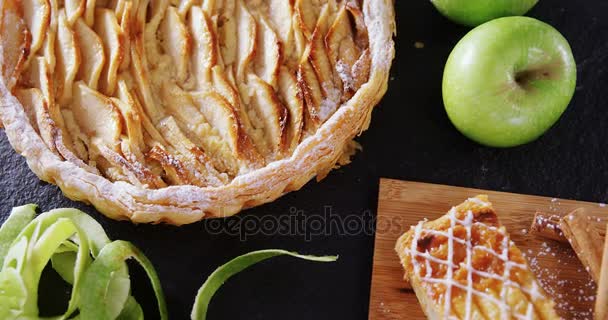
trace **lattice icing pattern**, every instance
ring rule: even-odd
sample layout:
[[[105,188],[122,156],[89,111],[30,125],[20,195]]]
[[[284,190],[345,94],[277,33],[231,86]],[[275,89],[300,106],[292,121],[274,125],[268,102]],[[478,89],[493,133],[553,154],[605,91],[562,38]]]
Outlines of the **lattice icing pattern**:
[[[102,175],[112,181],[124,181],[147,188],[160,188],[171,185],[222,186],[239,176],[291,155],[300,142],[310,136],[368,81],[370,65],[368,36],[359,0],[311,0],[22,0],[3,2],[4,23],[14,22],[11,35],[5,35],[7,43],[24,43],[21,52],[27,53],[21,61],[8,61],[21,73],[13,77],[3,73],[5,79],[19,79],[8,85],[23,106],[34,128],[54,153],[90,172]],[[3,35],[9,26],[1,26]]]
[[[452,209],[444,216],[434,221],[421,221],[399,239],[397,249],[406,272],[405,276],[415,289],[418,284],[421,288],[417,292],[419,299],[431,304],[436,313],[441,315],[441,319],[559,319],[554,310],[552,301],[538,284],[528,266],[521,252],[510,239],[504,227],[499,222],[486,196],[477,196]]]

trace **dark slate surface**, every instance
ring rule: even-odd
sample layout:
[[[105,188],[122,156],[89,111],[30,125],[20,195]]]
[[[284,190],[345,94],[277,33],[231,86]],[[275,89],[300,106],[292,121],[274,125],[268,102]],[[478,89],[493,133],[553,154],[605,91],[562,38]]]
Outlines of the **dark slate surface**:
[[[261,221],[272,221],[269,217],[293,218],[308,225],[310,230],[318,230],[323,211],[362,224],[369,223],[377,205],[378,178],[386,177],[602,202],[608,201],[608,42],[608,1],[542,0],[530,15],[552,24],[569,39],[579,66],[577,91],[571,105],[556,126],[536,142],[518,148],[503,150],[481,147],[461,136],[450,123],[443,109],[440,90],[443,65],[451,49],[468,29],[454,25],[439,15],[428,1],[414,1],[397,1],[398,23],[397,58],[394,63],[390,88],[384,100],[374,113],[371,129],[359,139],[365,149],[355,157],[352,164],[333,172],[321,183],[312,182],[300,191],[288,195],[271,204],[247,211],[223,223],[240,223],[249,230],[259,229]],[[208,319],[363,319],[367,317],[374,235],[363,227],[357,232],[345,233],[338,229],[308,238],[302,233],[289,235],[279,233],[250,235],[243,241],[237,234],[212,232],[219,222],[204,222],[182,227],[139,225],[111,221],[98,214],[92,207],[70,201],[62,196],[57,187],[41,182],[30,172],[22,158],[14,154],[2,132],[0,140],[1,182],[0,212],[3,220],[12,206],[34,202],[44,210],[60,207],[77,207],[89,213],[103,224],[111,238],[132,241],[144,251],[156,266],[164,287],[172,319],[187,319],[198,287],[214,268],[240,254],[256,249],[281,248],[316,254],[340,254],[340,261],[332,264],[317,264],[285,258],[265,262],[234,278],[215,296]],[[153,320],[154,303],[139,268],[134,270],[135,292]],[[42,283],[42,293],[59,283],[52,280]],[[45,308],[55,303],[58,298],[54,296],[42,304]],[[415,41],[425,42],[425,49],[414,49]]]

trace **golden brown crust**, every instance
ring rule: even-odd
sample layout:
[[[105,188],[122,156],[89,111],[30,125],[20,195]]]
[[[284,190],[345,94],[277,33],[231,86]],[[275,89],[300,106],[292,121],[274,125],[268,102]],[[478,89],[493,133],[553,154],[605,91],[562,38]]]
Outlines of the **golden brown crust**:
[[[250,146],[249,135],[242,132],[244,124],[238,124],[238,119],[248,118],[237,109],[236,133],[236,161],[253,162],[247,172],[236,174],[227,181],[224,173],[214,172],[199,160],[206,156],[213,158],[213,154],[194,153],[190,147],[178,141],[163,141],[164,145],[190,155],[178,160],[220,182],[216,185],[208,184],[202,187],[191,185],[175,185],[154,189],[137,185],[136,180],[143,182],[151,178],[158,187],[162,182],[149,177],[159,169],[161,165],[147,164],[145,169],[126,166],[124,160],[128,154],[117,145],[99,142],[108,136],[74,141],[53,141],[56,147],[60,146],[67,155],[77,155],[78,149],[77,143],[83,143],[98,154],[102,152],[115,160],[117,166],[133,170],[133,174],[110,172],[97,172],[97,168],[103,171],[106,166],[99,164],[94,169],[77,157],[71,161],[61,152],[53,152],[36,131],[13,90],[16,83],[15,74],[19,74],[28,55],[25,42],[32,42],[25,26],[21,24],[10,26],[3,24],[0,41],[3,61],[8,61],[4,68],[0,91],[2,105],[0,116],[10,142],[17,152],[25,157],[31,169],[43,180],[57,184],[68,198],[91,203],[101,212],[114,219],[127,219],[139,223],[169,223],[179,225],[194,222],[204,218],[232,215],[243,209],[272,201],[287,192],[299,189],[314,176],[321,176],[333,168],[345,152],[349,152],[347,146],[354,137],[368,127],[372,109],[386,91],[390,66],[394,55],[392,36],[395,31],[393,5],[391,0],[366,0],[361,3],[361,11],[369,37],[369,69],[369,78],[354,94],[352,98],[340,104],[336,111],[298,143],[292,141],[302,136],[303,120],[298,118],[304,98],[293,91],[288,95],[271,97],[281,111],[276,121],[279,127],[276,139],[278,150],[292,149],[285,158],[269,161],[260,167],[257,151]],[[162,132],[153,130],[160,119],[156,119],[152,93],[145,91],[150,78],[136,51],[144,49],[142,41],[134,41],[127,45],[132,54],[127,56],[113,55],[109,59],[115,59],[112,70],[124,68],[127,59],[132,68],[138,68],[143,78],[127,79],[135,84],[149,119],[139,119],[146,132],[143,137],[145,143],[165,138]],[[114,89],[113,74],[101,73],[98,66],[92,64],[81,77],[87,79],[89,87],[96,87],[100,75],[104,81],[101,90],[120,91],[120,78]],[[82,38],[89,36],[95,16],[92,7],[73,23],[80,28]],[[273,68],[262,75],[276,78],[276,86],[298,86],[287,79],[281,84],[279,70],[277,76]],[[122,18],[115,23],[126,29],[121,22],[129,17],[127,12],[132,9],[134,17],[142,11],[123,4]],[[216,99],[223,99],[233,108],[240,104],[231,101],[230,87]],[[15,28],[24,35],[22,40],[7,37],[6,28]],[[131,37],[146,30],[142,25],[133,25],[127,34]],[[134,158],[147,160],[151,155],[138,155],[142,150],[129,150]],[[13,14],[10,4],[17,0],[7,0],[2,15]],[[219,79],[212,72],[207,79],[217,87]],[[124,112],[115,102],[107,112]],[[66,127],[53,134],[54,140],[61,139]],[[322,68],[323,61],[313,58],[318,68]],[[161,157],[162,153],[153,153],[158,159],[171,160]],[[232,57],[217,55],[216,59],[229,59]],[[116,123],[128,129],[129,123]],[[59,110],[58,106],[50,105],[48,109]],[[222,35],[212,35],[210,41],[219,42],[214,37]],[[115,173],[120,180],[110,181]],[[135,103],[132,108],[143,108]],[[125,157],[114,157],[121,152]],[[283,129],[293,124],[295,128]],[[185,178],[177,172],[176,177]],[[227,137],[233,134],[226,130]],[[177,161],[168,164],[178,165]],[[51,111],[50,120],[54,120]],[[88,55],[98,54],[93,51]]]

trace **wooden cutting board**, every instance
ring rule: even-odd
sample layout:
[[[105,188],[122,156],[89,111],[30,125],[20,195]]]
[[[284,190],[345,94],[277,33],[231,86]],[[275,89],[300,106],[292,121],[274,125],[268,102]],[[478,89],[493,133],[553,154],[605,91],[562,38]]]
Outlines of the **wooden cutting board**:
[[[410,226],[425,218],[432,220],[444,215],[452,206],[459,204],[468,198],[480,194],[488,194],[501,221],[506,227],[512,239],[527,257],[530,266],[544,288],[556,301],[559,314],[565,319],[592,319],[592,310],[595,297],[595,285],[569,246],[528,233],[534,213],[540,211],[558,214],[565,214],[582,206],[591,213],[608,214],[608,207],[602,204],[465,188],[395,180],[382,179],[380,185],[369,313],[369,319],[378,320],[401,319],[426,319],[413,291],[407,288],[403,278],[403,271],[394,249],[395,242],[402,233],[408,230]]]

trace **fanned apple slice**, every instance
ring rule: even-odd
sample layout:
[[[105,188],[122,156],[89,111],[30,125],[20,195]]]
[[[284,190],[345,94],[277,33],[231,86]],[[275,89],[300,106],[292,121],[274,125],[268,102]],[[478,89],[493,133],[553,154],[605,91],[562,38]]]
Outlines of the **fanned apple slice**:
[[[303,33],[307,39],[310,39],[317,23],[318,18],[320,14],[320,11],[324,4],[323,1],[317,0],[296,0],[294,6],[294,10],[296,19]]]
[[[230,147],[221,137],[218,132],[211,127],[199,109],[194,103],[191,96],[186,92],[182,91],[178,86],[167,84],[162,87],[163,100],[166,101],[166,109],[178,122],[184,132],[192,142],[201,147],[211,159],[219,172],[225,172],[232,176],[236,175],[239,171],[236,159],[232,154]]]
[[[256,115],[249,117],[256,128],[261,128],[264,133],[265,143],[269,148],[269,158],[274,159],[280,156],[284,152],[286,144],[286,137],[285,133],[287,124],[288,113],[285,107],[276,95],[272,87],[261,79],[254,75],[250,75],[248,81],[252,95],[249,104],[249,112]]]
[[[83,163],[89,161],[89,152],[90,138],[83,132],[79,126],[72,110],[64,108],[65,109],[61,109],[61,115],[64,126],[65,137],[69,137],[70,145],[70,149],[73,152],[73,156],[78,157],[78,159],[84,161]]]
[[[316,26],[309,44],[310,48],[309,53],[309,59],[314,69],[326,100],[331,100],[331,102],[338,102],[340,93],[335,91],[338,85],[335,78],[335,72],[331,65],[330,60],[327,54],[325,43],[325,36],[329,29],[329,23],[331,12],[330,5],[325,5],[321,12]]]
[[[196,104],[208,123],[217,131],[224,141],[228,144],[233,155],[241,164],[239,173],[243,173],[264,165],[264,160],[254,148],[250,139],[243,131],[237,114],[227,101],[219,94],[214,92],[208,93],[192,93],[194,103]]]
[[[218,30],[218,41],[222,60],[225,66],[233,65],[237,62],[238,42],[237,36],[238,32],[238,17],[236,16],[237,12],[237,0],[227,0],[225,1],[205,1],[202,7],[205,12],[209,17],[213,17],[215,21],[216,30]]]
[[[159,29],[159,33],[163,49],[171,57],[174,67],[176,80],[180,83],[182,83],[188,78],[188,66],[190,58],[191,42],[190,36],[176,8],[171,6],[166,11],[165,15],[161,22]]]
[[[86,0],[64,0],[64,6],[65,14],[67,21],[68,25],[73,26],[76,22],[83,14],[85,10],[85,6]]]
[[[50,19],[50,3],[46,0],[22,0],[20,1],[23,12],[23,15],[29,30],[31,37],[30,56],[35,55],[42,45],[48,26]]]
[[[292,68],[296,68],[305,46],[306,45],[297,41],[294,26],[295,17],[294,12],[294,6],[293,1],[274,0],[267,1],[266,17],[279,40],[281,51],[282,64],[286,65]]]
[[[123,44],[124,40],[119,26],[113,11],[106,9],[97,9],[93,30],[97,33],[103,43],[105,56],[107,62],[102,70],[98,86],[100,91],[106,95],[111,96],[115,91],[117,79],[117,73],[123,57],[125,54]]]
[[[178,13],[183,21],[185,21],[188,14],[188,13],[191,9],[197,2],[197,0],[180,0],[176,6],[177,6]]]
[[[207,155],[183,134],[177,123],[173,117],[167,117],[158,123],[159,130],[170,144],[174,148],[179,152],[183,162],[187,164],[184,171],[188,173],[190,184],[202,186],[219,186],[225,181],[212,166],[205,166],[210,163]]]
[[[276,86],[279,68],[280,58],[280,50],[278,37],[268,24],[268,22],[262,17],[258,17],[256,47],[255,58],[254,62],[255,68],[255,72],[258,76],[272,87]]]
[[[298,87],[305,102],[307,119],[305,122],[307,129],[315,129],[322,123],[320,117],[320,107],[323,102],[323,94],[318,80],[311,64],[308,59],[304,59],[299,66],[297,75]]]
[[[339,81],[336,76],[330,62],[325,49],[325,35],[328,29],[328,20],[331,13],[330,5],[326,4],[321,11],[317,24],[313,33],[309,44],[302,58],[299,73],[299,80],[302,80],[301,89],[304,95],[309,116],[313,123],[313,128],[323,123],[336,111],[339,106],[342,93]]]
[[[133,20],[134,10],[133,1],[128,1],[124,4],[124,8],[122,9],[122,13],[119,17],[121,33],[123,36],[123,50],[124,54],[121,60],[121,64],[119,67],[119,71],[124,71],[128,69],[130,64],[131,54],[131,35]]]
[[[120,173],[124,174],[124,178],[119,175],[115,180],[124,179],[135,185],[142,187],[157,188],[161,188],[166,186],[166,183],[158,176],[153,173],[140,162],[133,162],[128,160],[117,152],[101,144],[99,148],[100,155],[104,157],[109,163],[112,166],[105,171],[112,171],[112,168],[120,168]]]
[[[138,38],[133,41],[130,46],[131,52],[131,73],[134,79],[139,97],[142,101],[142,105],[143,109],[152,122],[155,123],[159,121],[163,118],[163,114],[162,110],[158,105],[151,90],[150,77],[144,61],[145,57],[143,39]]]
[[[175,156],[170,153],[160,145],[155,145],[145,156],[160,163],[165,173],[166,178],[170,184],[175,185],[184,185],[191,184],[191,178],[189,173],[187,169],[187,165],[182,162],[179,158]]]
[[[77,75],[77,79],[82,80],[92,89],[96,90],[101,71],[105,63],[105,56],[102,42],[98,35],[87,25],[83,19],[78,19],[74,25],[74,33],[77,45],[80,50],[82,61]]]
[[[1,49],[3,59],[1,66],[2,75],[6,88],[10,91],[14,86],[29,56],[31,41],[31,37],[28,31],[26,23],[21,17],[20,8],[16,7],[15,1],[2,1],[0,4],[1,8],[0,12],[1,16],[0,32],[3,36]]]
[[[40,89],[44,97],[49,105],[54,105],[54,100],[52,94],[52,89],[51,85],[50,72],[45,58],[40,56],[35,56],[29,64],[27,68],[22,72],[20,80],[20,84],[25,87],[31,87]],[[53,115],[57,116],[57,113]]]
[[[369,49],[365,49],[362,53],[359,58],[355,63],[352,68],[353,86],[355,92],[364,84],[369,80],[370,71],[371,67],[371,58],[370,54]]]
[[[99,142],[107,146],[116,146],[122,131],[122,123],[120,114],[117,108],[111,100],[100,93],[87,86],[84,82],[80,81],[74,84],[73,93],[73,98],[71,106],[76,120],[82,131],[89,137],[99,139]]]
[[[286,132],[286,151],[292,152],[299,143],[301,139],[302,135],[304,120],[304,102],[299,90],[296,78],[286,67],[282,67],[280,71],[278,84],[280,97],[287,109],[289,114],[288,118],[289,120]]]
[[[50,70],[52,74],[54,72],[56,64],[55,48],[55,44],[57,32],[58,16],[59,9],[58,8],[57,0],[49,0],[50,10],[50,14],[49,25],[46,34],[43,41],[42,48],[42,53],[46,60]]]
[[[218,51],[216,43],[216,36],[209,19],[203,10],[197,6],[193,6],[190,10],[190,15],[188,20],[189,31],[192,36],[192,57],[191,64],[193,72],[196,76],[199,90],[206,86],[210,81],[211,74],[210,73],[211,68],[218,62]]]
[[[48,108],[48,114],[53,123],[50,125],[57,129],[51,131],[54,143],[58,151],[65,159],[70,161],[91,172],[95,172],[95,170],[89,167],[80,160],[82,158],[77,149],[78,145],[73,140],[66,126],[61,110],[54,100],[52,94],[50,75],[45,57],[35,57],[31,62],[27,70],[22,74],[21,83],[25,86],[39,88]]]
[[[20,89],[16,90],[15,95],[23,106],[30,120],[30,122],[40,135],[40,136],[47,146],[52,152],[57,153],[54,140],[54,133],[57,129],[54,124],[48,112],[48,105],[41,92],[38,88],[32,88],[28,89]]]
[[[71,98],[73,82],[78,71],[81,61],[80,51],[77,46],[76,39],[73,31],[69,28],[64,11],[60,10],[58,16],[58,23],[55,47],[56,65],[54,81],[57,101],[62,106],[68,103]]]
[[[140,6],[137,19],[139,19],[137,23],[143,26],[143,43],[145,50],[145,56],[149,65],[156,67],[161,62],[162,54],[161,46],[158,40],[158,34],[159,28],[167,9],[169,6],[169,0],[153,0],[155,1],[146,1],[141,3]],[[149,6],[145,5],[146,2],[149,2]]]
[[[89,27],[93,27],[95,16],[96,0],[85,0],[84,21],[85,21],[87,26]]]
[[[347,0],[346,4],[346,8],[349,12],[354,22],[356,32],[355,33],[355,42],[360,49],[362,50],[369,47],[369,38],[367,28],[364,17],[363,13],[357,1],[351,0]]]
[[[130,142],[133,147],[130,149],[135,149],[140,150],[136,153],[142,153],[145,148],[144,136],[142,128],[142,121],[141,116],[135,107],[135,103],[124,80],[120,80],[118,83],[118,93],[119,99],[112,98],[112,100],[121,113],[123,118],[126,129],[126,134]]]
[[[237,24],[237,30],[236,37],[238,40],[236,60],[236,81],[243,82],[247,80],[247,72],[249,71],[250,65],[253,59],[256,48],[256,24],[253,17],[242,2],[242,0],[237,0],[236,16]],[[235,35],[229,35],[233,37]]]
[[[354,41],[351,23],[345,6],[343,6],[337,15],[325,38],[325,41],[329,58],[333,66],[341,80],[343,89],[343,96],[342,101],[350,99],[354,93],[358,88],[355,84],[355,78],[352,71],[353,65],[357,62],[360,52]]]

